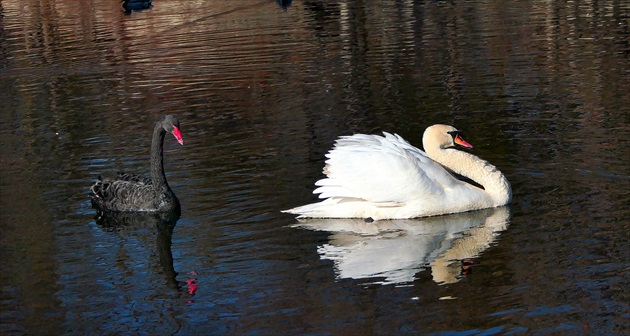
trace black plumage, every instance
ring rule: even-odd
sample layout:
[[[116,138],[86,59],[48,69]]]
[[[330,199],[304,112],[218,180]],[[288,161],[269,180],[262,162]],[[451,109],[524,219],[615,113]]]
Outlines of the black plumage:
[[[170,132],[182,146],[183,142],[178,120],[173,115],[167,115],[157,122],[154,129],[151,146],[151,178],[119,172],[117,178],[110,180],[99,178],[91,188],[92,205],[103,210],[126,212],[180,212],[180,206],[179,201],[167,183],[163,165],[163,145],[165,134]]]

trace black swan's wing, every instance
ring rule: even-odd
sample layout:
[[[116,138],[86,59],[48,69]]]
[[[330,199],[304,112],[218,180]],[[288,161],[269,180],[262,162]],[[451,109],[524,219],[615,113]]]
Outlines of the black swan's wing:
[[[120,172],[118,172],[118,176],[117,176],[116,180],[119,180],[133,182],[148,185],[152,183],[151,179],[145,177],[140,175],[128,173]]]
[[[154,190],[150,180],[141,177],[137,175],[125,174],[125,178],[119,178],[109,181],[104,181],[99,175],[99,179],[91,188],[92,193],[91,197],[94,204],[100,208],[115,211],[155,211],[156,207],[155,202],[156,198]]]

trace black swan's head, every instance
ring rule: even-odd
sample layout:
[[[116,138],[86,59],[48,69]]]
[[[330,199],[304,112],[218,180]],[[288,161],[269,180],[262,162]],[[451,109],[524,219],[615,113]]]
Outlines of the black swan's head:
[[[180,130],[179,123],[179,122],[175,116],[171,115],[165,115],[161,121],[162,126],[165,131],[172,134],[181,145],[185,144],[184,143],[182,135]]]

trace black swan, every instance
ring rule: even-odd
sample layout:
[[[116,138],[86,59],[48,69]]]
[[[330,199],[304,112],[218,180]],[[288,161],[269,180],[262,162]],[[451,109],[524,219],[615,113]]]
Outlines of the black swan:
[[[180,206],[179,201],[167,183],[163,165],[163,143],[166,132],[172,134],[182,146],[183,140],[180,130],[178,121],[175,116],[167,115],[156,123],[152,137],[151,150],[151,179],[141,176],[119,172],[117,178],[112,180],[104,180],[100,177],[91,188],[92,193],[91,198],[93,206],[106,211],[129,212],[180,212]]]

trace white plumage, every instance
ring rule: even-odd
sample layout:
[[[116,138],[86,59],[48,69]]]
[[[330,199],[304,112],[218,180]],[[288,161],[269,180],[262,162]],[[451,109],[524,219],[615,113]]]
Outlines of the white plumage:
[[[434,125],[426,129],[423,138],[425,152],[413,146],[398,135],[385,132],[383,136],[359,134],[340,137],[332,150],[328,153],[324,173],[327,177],[316,182],[315,192],[324,201],[294,208],[284,212],[300,215],[298,217],[333,218],[355,218],[390,219],[410,218],[460,212],[504,205],[511,201],[510,185],[501,172],[484,160],[455,148],[456,144],[465,147],[473,147],[461,138],[460,132],[452,126]],[[445,167],[482,185],[484,190],[456,178]]]

